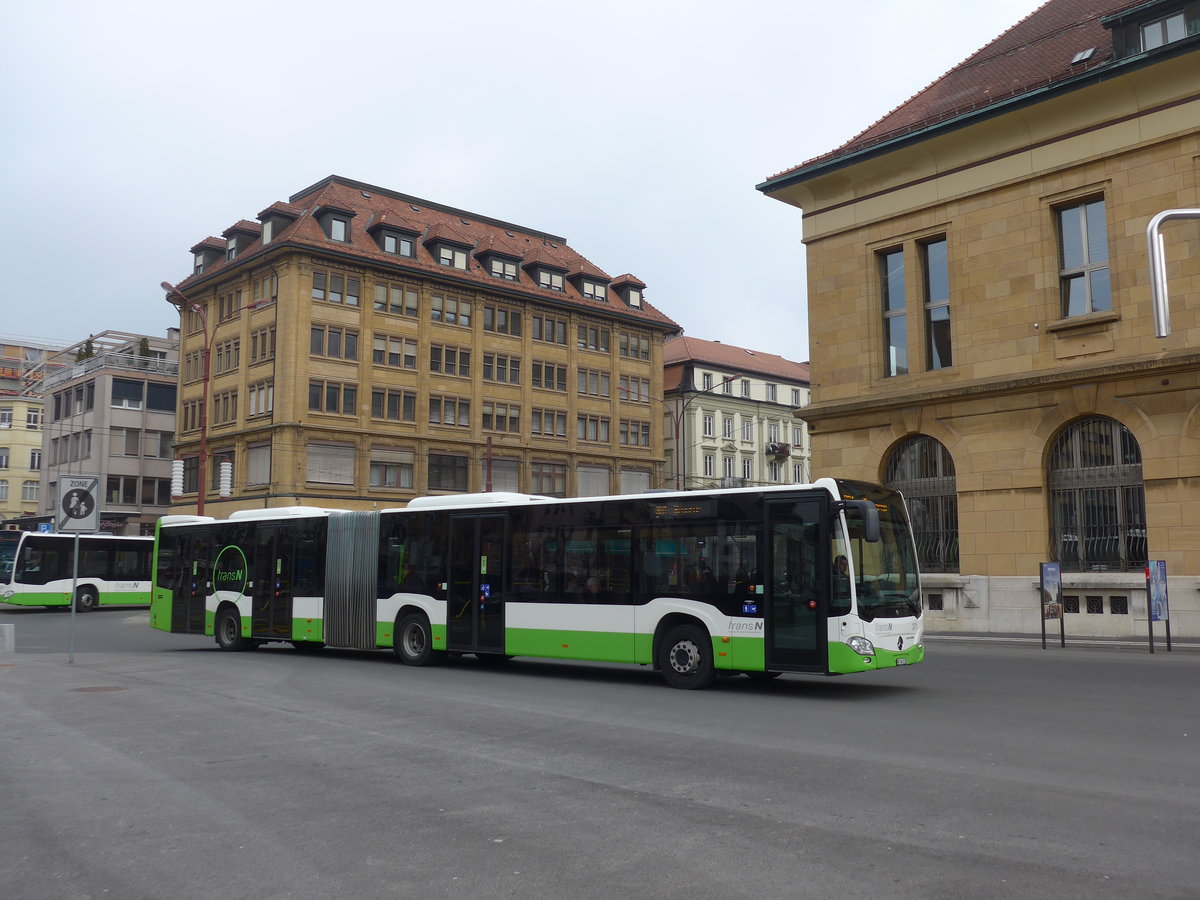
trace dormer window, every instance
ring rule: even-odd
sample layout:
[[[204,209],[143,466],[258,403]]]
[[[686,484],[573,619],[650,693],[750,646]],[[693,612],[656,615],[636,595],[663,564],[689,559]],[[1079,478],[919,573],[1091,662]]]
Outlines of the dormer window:
[[[273,239],[274,225],[274,219],[268,219],[263,222],[262,239],[263,244],[269,243]]]
[[[632,308],[639,309],[643,308],[643,292],[645,288],[645,284],[631,275],[622,275],[613,281],[611,287],[626,305]]]
[[[538,285],[543,288],[554,291],[561,292],[564,290],[564,275],[560,272],[556,272],[546,268],[539,267],[535,270]]]
[[[468,251],[464,249],[445,244],[437,244],[434,248],[434,255],[439,264],[445,266],[463,270],[468,270]]]
[[[1156,50],[1167,45],[1200,33],[1200,1],[1187,3],[1169,2],[1145,3],[1101,19],[1104,26],[1113,30],[1114,53],[1120,59]],[[1164,10],[1169,10],[1168,14],[1162,14]]]
[[[351,243],[351,219],[356,215],[354,211],[343,208],[331,206],[324,206],[316,210],[314,214],[327,238],[333,241]]]
[[[514,281],[518,280],[518,263],[515,261],[492,257],[490,265],[490,272],[493,277],[505,280]]]
[[[199,252],[194,254],[194,265],[193,274],[198,275],[203,273],[205,266],[205,254]]]
[[[581,281],[581,293],[584,298],[602,301],[606,299],[607,291],[606,284],[586,279]]]
[[[1180,40],[1187,36],[1188,31],[1183,10],[1171,15],[1146,24],[1141,26],[1141,51],[1148,51],[1172,42]]]
[[[630,288],[627,293],[627,302],[630,307],[637,308],[642,308],[642,294],[641,290],[634,288]]]
[[[234,260],[237,254],[238,244],[237,236],[228,239],[227,243],[225,256],[226,260]]]
[[[383,238],[383,245],[382,249],[387,253],[409,257],[414,256],[414,242],[412,238],[403,236],[395,233],[384,233]]]

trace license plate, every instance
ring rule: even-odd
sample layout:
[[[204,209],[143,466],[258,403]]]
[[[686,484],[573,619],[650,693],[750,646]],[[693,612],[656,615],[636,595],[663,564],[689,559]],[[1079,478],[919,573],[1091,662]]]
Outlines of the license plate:
[[[896,665],[899,666],[903,665],[907,665],[908,661],[906,658],[898,657],[896,660]]]

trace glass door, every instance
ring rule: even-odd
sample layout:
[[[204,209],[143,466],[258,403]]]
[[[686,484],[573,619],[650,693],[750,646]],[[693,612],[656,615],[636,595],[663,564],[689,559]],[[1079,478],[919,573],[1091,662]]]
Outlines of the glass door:
[[[825,514],[822,503],[815,499],[772,501],[768,503],[768,576],[765,580],[766,604],[766,663],[768,669],[808,670],[824,671],[826,659],[826,585],[828,561],[820,558],[821,534]]]
[[[505,566],[504,554],[506,517],[499,515],[453,516],[450,529],[450,574],[447,601],[447,649],[465,651],[504,652],[504,611],[502,594]]]

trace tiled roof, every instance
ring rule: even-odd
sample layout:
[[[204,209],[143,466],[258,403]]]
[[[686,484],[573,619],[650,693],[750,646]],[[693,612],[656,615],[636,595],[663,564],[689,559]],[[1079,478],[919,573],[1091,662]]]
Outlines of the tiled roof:
[[[243,219],[226,229],[222,234],[227,237],[236,232],[244,233],[254,235],[261,235],[262,227],[260,223],[250,221]]]
[[[687,362],[708,364],[721,369],[743,373],[769,376],[793,382],[810,383],[810,371],[808,362],[794,362],[774,354],[749,349],[717,341],[708,341],[686,336],[668,339],[664,344],[664,366],[667,367]]]
[[[540,287],[523,269],[516,282],[497,280],[477,259],[487,248],[521,260],[523,266],[533,261],[572,273],[584,273],[606,282],[610,277],[566,244],[566,239],[333,175],[289,198],[287,203],[275,202],[259,215],[276,212],[297,217],[276,233],[268,247],[284,243],[336,255],[353,256],[365,262],[411,270],[417,274],[472,283],[480,289],[503,293],[517,290],[531,298],[640,319],[669,331],[678,331],[678,323],[645,301],[640,308],[629,307],[613,291],[603,302],[585,298],[569,283],[562,292]],[[383,252],[367,230],[380,222],[421,234],[414,259]],[[469,270],[448,269],[431,256],[425,244],[439,238],[472,248]],[[353,213],[349,243],[328,239],[313,213],[322,208],[339,208]],[[221,259],[210,264],[201,275],[192,275],[180,283],[180,289],[218,276],[228,267],[239,267],[263,247],[252,242],[232,261]],[[621,276],[643,286],[634,276]],[[213,237],[201,243],[212,247]]]
[[[1045,88],[1113,62],[1113,34],[1101,24],[1104,17],[1146,3],[1140,0],[1050,0],[893,111],[835,150],[807,161],[771,178],[780,178],[804,168],[841,157],[1021,95]],[[1094,52],[1084,61],[1072,63],[1076,55],[1094,47]]]

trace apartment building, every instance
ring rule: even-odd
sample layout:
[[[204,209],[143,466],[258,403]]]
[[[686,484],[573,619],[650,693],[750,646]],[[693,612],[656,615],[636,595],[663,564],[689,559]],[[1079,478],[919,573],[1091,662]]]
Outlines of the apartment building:
[[[100,527],[102,532],[125,535],[152,535],[157,519],[169,510],[178,378],[178,330],[171,328],[164,338],[109,330],[77,342],[54,357],[59,364],[44,382],[46,409],[41,448],[43,464],[41,514],[51,521],[57,508],[58,478],[67,475],[97,475],[100,479]]]
[[[354,508],[400,505],[418,494],[510,489],[557,496],[595,495],[642,490],[661,481],[664,437],[650,398],[662,396],[662,341],[679,327],[646,299],[646,285],[630,273],[612,277],[569,246],[565,238],[332,175],[193,246],[193,273],[169,289],[167,299],[179,307],[182,337],[177,453],[183,461],[183,494],[174,509],[195,509],[202,490],[207,513],[223,515],[240,508],[305,504]],[[233,476],[223,490],[219,474],[225,467]]]
[[[1061,564],[1067,633],[1143,637],[1150,626],[1144,570],[1148,559],[1167,562],[1173,633],[1200,635],[1200,300],[1200,222],[1181,219],[1164,230],[1173,332],[1163,340],[1154,336],[1146,226],[1159,211],[1200,206],[1200,3],[1162,0],[1052,0],[838,149],[768,179],[758,189],[804,211],[814,403],[803,413],[812,430],[814,468],[825,474],[886,481],[905,490],[918,533],[931,629],[1030,632],[1040,631],[1039,563]]]
[[[664,346],[664,427],[667,467],[663,486],[693,489],[809,482],[812,476],[809,440],[805,423],[793,414],[809,403],[809,366],[772,354],[715,341],[682,336],[669,339]]]
[[[40,485],[43,463],[42,437],[43,417],[43,384],[46,377],[55,371],[54,354],[62,347],[46,341],[15,336],[0,336],[0,527],[23,529],[35,528],[39,509]]]

